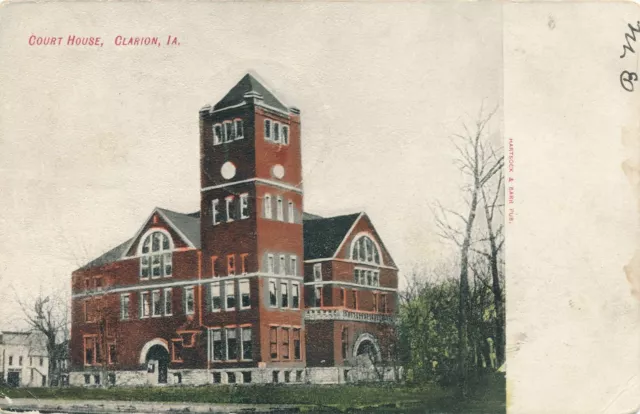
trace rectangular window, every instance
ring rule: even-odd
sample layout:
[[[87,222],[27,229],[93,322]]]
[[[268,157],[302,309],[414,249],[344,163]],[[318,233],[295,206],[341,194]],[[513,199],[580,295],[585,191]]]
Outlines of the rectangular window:
[[[340,293],[340,303],[344,308],[347,305],[345,300],[346,296],[346,292],[344,288],[341,288]]]
[[[19,356],[19,363],[18,361],[19,366],[22,366],[23,364],[23,356]]]
[[[220,329],[216,329],[212,331],[212,345],[213,349],[212,352],[212,356],[214,361],[220,361],[224,359],[224,352],[222,340],[222,333]]]
[[[290,257],[290,268],[289,270],[291,275],[296,276],[297,276],[297,256],[293,255],[291,256]]]
[[[282,142],[284,145],[288,145],[289,143],[289,127],[285,125],[283,125],[282,128]]]
[[[300,360],[301,358],[301,330],[298,328],[293,328],[293,337],[294,355],[294,359],[296,360]]]
[[[235,275],[236,271],[235,259],[235,255],[228,255],[227,258],[227,272],[228,276]]]
[[[13,356],[9,356],[9,365],[12,366],[13,364]],[[86,339],[88,338],[85,338],[85,349],[87,349],[86,346]],[[87,361],[87,360],[85,357],[85,361]],[[87,362],[85,362],[85,363],[86,364]]]
[[[84,360],[85,365],[94,365],[96,362],[96,337],[84,337],[84,350],[85,362]],[[10,366],[12,363],[12,357],[10,357]]]
[[[155,316],[161,316],[162,314],[162,308],[161,293],[159,290],[155,290],[153,291],[152,292],[152,315]]]
[[[357,295],[357,291],[356,290],[352,290],[352,307],[353,309],[357,309],[358,307]]]
[[[237,140],[240,139],[244,138],[243,123],[242,119],[236,119],[235,122],[235,135]]]
[[[218,199],[214,199],[213,201],[212,199],[212,219],[213,225],[216,225],[220,223],[218,217],[219,212],[218,211],[219,200]]]
[[[164,313],[167,317],[168,316],[172,315],[172,288],[165,288],[164,291]]]
[[[322,305],[322,287],[320,286],[316,286],[314,289],[314,306],[317,307],[321,307]]]
[[[271,253],[270,255],[269,253],[267,263],[268,264],[267,268],[267,272],[270,274],[274,274],[275,273],[274,264],[274,257]]]
[[[150,260],[149,256],[143,256],[141,257],[140,266],[140,277],[141,279],[145,279],[149,278],[150,274]]]
[[[130,298],[130,294],[122,294],[121,297],[121,302],[120,306],[121,318],[123,320],[128,320],[130,316],[129,314]]]
[[[289,359],[290,355],[289,352],[290,342],[290,338],[289,336],[290,332],[289,328],[282,328],[281,332],[282,338],[281,351],[281,355],[282,359]]]
[[[387,313],[388,311],[388,304],[387,300],[388,300],[387,294],[383,294],[381,300],[382,298],[382,305],[381,303],[382,310],[381,308],[382,313]]]
[[[185,290],[185,313],[188,314],[192,314],[195,312],[194,299],[194,287],[186,287]]]
[[[96,291],[97,290],[101,290],[103,286],[103,284],[102,277],[98,277],[94,279],[94,283]]]
[[[279,274],[284,275],[286,275],[286,267],[285,262],[286,264],[286,259],[285,255],[280,255],[279,260]]]
[[[222,143],[222,135],[223,135],[222,131],[222,127],[220,124],[217,124],[213,125],[213,131],[214,145],[218,145],[218,144]]]
[[[374,270],[373,277],[373,285],[376,286],[380,286],[379,279],[379,272],[375,271]]]
[[[241,257],[241,274],[247,274],[247,260],[248,254],[242,254]]]
[[[244,193],[240,195],[240,217],[241,219],[245,219],[249,218],[249,210],[248,197],[248,193]]]
[[[373,310],[374,312],[378,312],[378,294],[377,292],[373,292],[372,301],[373,299]]]
[[[274,280],[270,280],[269,283],[269,302],[271,307],[277,307],[277,288],[276,281]]]
[[[281,303],[281,307],[286,308],[289,306],[288,295],[288,283],[286,282],[281,282],[280,285]]]
[[[109,364],[113,364],[117,363],[117,358],[116,345],[114,344],[109,344],[108,347],[108,362]]]
[[[245,360],[252,360],[252,331],[250,327],[242,327],[241,330],[242,339],[241,346],[242,347],[241,351],[242,359]]]
[[[283,210],[283,201],[281,196],[278,196],[277,199],[277,220],[282,221],[284,221]]]
[[[299,309],[300,305],[299,299],[300,293],[299,283],[295,282],[292,282],[292,295],[291,293],[292,299],[292,308],[295,309]]]
[[[320,263],[315,263],[313,267],[313,271],[314,281],[321,281],[322,279],[322,264]]]
[[[292,201],[290,199],[288,202],[288,207],[287,218],[289,223],[294,223],[294,205]]]
[[[183,362],[183,358],[182,353],[184,347],[183,345],[183,341],[180,339],[173,339],[172,342],[172,346],[171,351],[172,353],[171,358],[172,362]]]
[[[155,254],[151,256],[152,276],[152,278],[158,278],[162,276],[161,273],[162,268],[161,259],[161,255]]]
[[[229,142],[233,140],[235,137],[235,132],[232,121],[226,121],[224,122],[225,136],[225,142]]]
[[[150,315],[150,303],[149,292],[141,292],[141,310],[140,314],[142,318],[149,317]]]
[[[226,208],[226,218],[227,222],[232,222],[234,219],[233,204],[234,196],[228,196],[225,198]]]
[[[249,280],[242,280],[240,281],[239,282],[239,287],[241,298],[241,309],[246,309],[250,308],[251,304],[250,303],[250,284]]]
[[[230,281],[225,283],[225,293],[226,299],[225,310],[231,310],[235,309],[236,305],[235,289],[235,285],[234,281]]]
[[[163,256],[164,273],[165,277],[167,277],[171,276],[172,272],[172,254],[170,253],[164,253]]]
[[[277,359],[278,359],[278,353],[277,332],[277,327],[271,325],[270,330],[270,356],[272,360]]]
[[[272,137],[274,142],[280,142],[280,124],[277,122],[273,122],[273,137]]]
[[[347,359],[348,349],[348,332],[347,328],[342,327],[341,338],[341,344],[342,356],[343,360]]]
[[[266,119],[264,125],[264,134],[265,140],[271,140],[271,120]]]
[[[372,284],[373,278],[372,271],[367,271],[366,274],[367,276],[366,285],[371,286],[372,286]]]
[[[231,328],[226,330],[227,357],[228,360],[238,360],[238,345],[236,335],[236,328]]]
[[[267,193],[264,197],[264,212],[265,218],[272,219],[272,205],[271,196]]]
[[[210,287],[211,301],[211,309],[213,312],[220,311],[222,306],[222,301],[220,289],[220,283],[218,282],[213,282],[215,283],[211,283]]]

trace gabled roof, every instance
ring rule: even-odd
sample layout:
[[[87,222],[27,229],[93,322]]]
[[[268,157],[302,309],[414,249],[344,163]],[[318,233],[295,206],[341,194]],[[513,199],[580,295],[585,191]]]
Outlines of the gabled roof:
[[[273,94],[251,74],[247,73],[218,103],[214,105],[213,109],[215,110],[231,106],[242,103],[245,100],[244,95],[250,92],[257,93],[262,97],[264,104],[278,109],[283,111],[288,112],[288,108]]]
[[[304,260],[310,260],[333,257],[341,244],[358,218],[360,217],[362,213],[353,214],[324,218],[304,219],[303,224]]]
[[[132,242],[134,238],[131,238],[117,246],[108,251],[97,258],[89,262],[79,269],[82,270],[90,268],[97,267],[110,263],[114,262],[118,260],[125,254],[128,249],[128,247]]]

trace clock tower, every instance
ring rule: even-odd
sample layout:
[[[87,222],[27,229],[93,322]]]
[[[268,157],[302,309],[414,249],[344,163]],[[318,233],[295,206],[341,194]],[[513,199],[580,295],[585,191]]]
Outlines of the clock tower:
[[[215,105],[202,107],[200,114],[201,214],[200,226],[202,257],[201,269],[202,279],[212,279],[201,291],[205,305],[201,311],[202,325],[221,332],[209,335],[210,340],[228,344],[225,327],[245,327],[235,340],[243,342],[241,355],[215,355],[228,365],[235,361],[239,366],[270,368],[270,374],[278,375],[278,369],[304,367],[303,286],[303,234],[302,221],[303,201],[300,134],[300,110],[288,107],[251,74],[247,74]]]

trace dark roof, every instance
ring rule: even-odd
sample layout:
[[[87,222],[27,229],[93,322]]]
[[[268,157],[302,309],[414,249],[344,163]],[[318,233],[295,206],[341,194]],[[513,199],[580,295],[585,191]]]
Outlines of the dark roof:
[[[157,208],[158,211],[165,215],[170,222],[169,224],[173,224],[196,248],[200,248],[200,225],[199,212],[197,217],[192,216],[193,213],[189,214],[178,213],[173,211],[160,208]]]
[[[244,95],[249,92],[255,92],[262,96],[264,104],[288,112],[288,108],[252,75],[247,73],[218,103],[214,105],[214,110],[227,107],[241,103],[245,100]]]
[[[304,260],[309,260],[332,257],[354,223],[361,213],[338,216],[326,218],[305,212],[303,216]],[[156,209],[197,248],[200,249],[200,212],[185,214],[160,208]],[[133,239],[129,239],[80,268],[84,269],[101,266],[119,260],[125,253]]]
[[[309,220],[305,219],[303,223],[304,260],[309,260],[333,257],[341,243],[344,239],[354,223],[361,213],[356,213],[347,215],[325,218],[317,218]]]

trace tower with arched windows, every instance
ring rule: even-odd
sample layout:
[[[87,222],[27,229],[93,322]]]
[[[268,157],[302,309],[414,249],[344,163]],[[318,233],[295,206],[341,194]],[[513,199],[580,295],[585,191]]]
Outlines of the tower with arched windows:
[[[371,369],[392,356],[394,339],[393,324],[396,310],[397,268],[367,214],[360,213],[325,218],[303,212],[300,110],[287,106],[251,74],[247,74],[217,104],[200,109],[200,210],[189,215],[157,207],[130,238],[72,273],[71,383],[75,385],[118,384],[175,384],[303,382],[342,382],[362,379]]]

